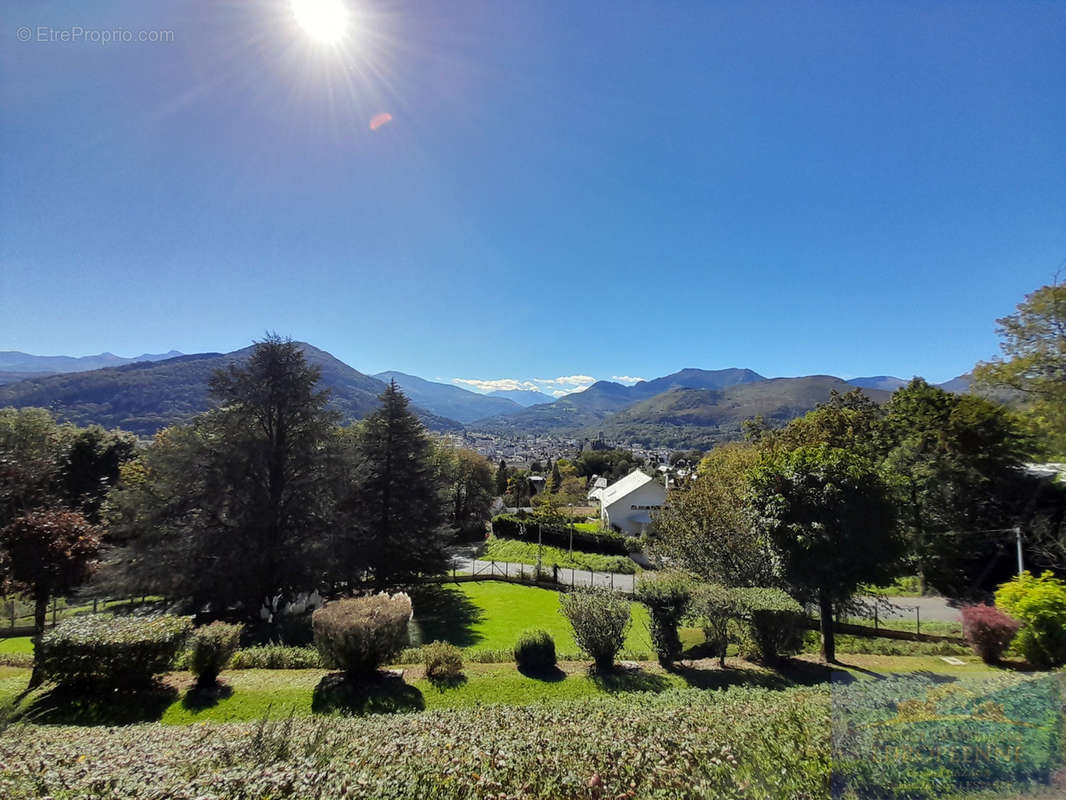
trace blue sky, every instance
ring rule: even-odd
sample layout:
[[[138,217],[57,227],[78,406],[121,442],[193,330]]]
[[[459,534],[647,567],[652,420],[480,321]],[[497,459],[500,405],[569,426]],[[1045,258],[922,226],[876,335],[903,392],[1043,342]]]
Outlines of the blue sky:
[[[5,12],[0,37],[0,348],[52,354],[229,351],[271,330],[316,344],[366,373],[393,369],[441,380],[655,377],[685,367],[749,367],[767,375],[884,374],[946,380],[997,352],[995,321],[1053,275],[1066,256],[1066,12],[1062,3],[864,2],[819,3],[440,0],[430,3],[348,0],[353,22],[346,39],[332,47],[311,40],[284,1],[21,2]],[[107,31],[163,32],[168,42],[104,42]],[[372,131],[368,122],[380,112],[393,120]]]

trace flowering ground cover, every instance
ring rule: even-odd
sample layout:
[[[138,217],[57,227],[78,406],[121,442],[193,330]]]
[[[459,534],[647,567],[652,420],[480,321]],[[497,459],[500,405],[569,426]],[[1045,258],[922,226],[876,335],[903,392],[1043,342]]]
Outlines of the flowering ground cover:
[[[12,799],[50,795],[57,798],[265,798],[443,798],[743,798],[813,800],[827,795],[830,770],[828,689],[808,688],[779,691],[734,688],[724,692],[685,690],[579,700],[555,706],[498,706],[352,719],[298,720],[173,728],[157,725],[97,727],[13,726],[0,739],[0,795]]]

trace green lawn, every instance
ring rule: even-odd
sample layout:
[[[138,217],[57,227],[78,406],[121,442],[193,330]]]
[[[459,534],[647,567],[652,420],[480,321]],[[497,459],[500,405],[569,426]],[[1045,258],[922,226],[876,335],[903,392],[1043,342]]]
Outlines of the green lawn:
[[[574,523],[573,528],[578,531],[589,533],[597,533],[602,532],[603,529],[601,521],[590,522]]]
[[[560,593],[553,590],[495,581],[470,582],[423,587],[412,594],[414,606],[414,636],[417,642],[427,643],[436,640],[446,641],[468,650],[511,650],[520,633],[528,628],[542,628],[553,636],[558,654],[573,654],[578,652],[569,623],[560,612]],[[648,654],[652,652],[646,608],[638,603],[632,603],[632,623],[624,646],[628,650]]]
[[[926,620],[917,621],[912,613],[908,616],[878,619],[878,627],[885,629],[936,635],[962,637],[962,624],[958,621]],[[845,617],[842,622],[873,628],[875,623],[872,618],[862,617]]]
[[[995,672],[975,658],[963,659],[965,664],[952,666],[935,657],[855,656],[842,657],[843,663],[832,670],[808,658],[797,659],[779,672],[731,658],[726,671],[707,661],[683,664],[670,673],[651,662],[604,678],[587,673],[587,663],[564,663],[562,669],[541,678],[520,674],[513,664],[465,664],[463,680],[445,688],[421,678],[421,667],[408,668],[404,681],[390,679],[358,696],[338,699],[323,688],[330,683],[327,670],[240,670],[223,672],[221,691],[210,693],[195,692],[190,673],[171,673],[157,690],[130,696],[110,695],[103,701],[83,697],[56,697],[41,689],[24,699],[22,707],[40,722],[67,724],[125,724],[158,720],[165,724],[248,721],[325,713],[381,712],[472,707],[481,704],[534,705],[557,704],[584,697],[634,692],[661,692],[676,688],[713,689],[745,685],[779,689],[824,682],[834,673],[834,681],[868,681],[903,674],[935,674],[957,677]],[[25,689],[30,670],[0,666],[0,702],[9,701]]]
[[[33,650],[32,637],[26,636],[0,639],[0,654],[32,654]]]
[[[554,565],[601,572],[613,572],[633,575],[637,570],[636,563],[626,556],[616,556],[574,551],[572,559],[569,550],[545,545],[540,549],[536,543],[494,538],[488,541],[480,560],[517,563],[533,565],[537,563],[538,549],[541,550],[542,564],[549,569]]]

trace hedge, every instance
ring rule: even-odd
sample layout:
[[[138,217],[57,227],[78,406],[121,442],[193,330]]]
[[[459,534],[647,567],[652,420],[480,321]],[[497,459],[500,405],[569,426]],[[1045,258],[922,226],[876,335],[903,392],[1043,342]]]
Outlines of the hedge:
[[[797,653],[802,649],[804,637],[802,607],[783,590],[768,588],[738,588],[704,584],[693,590],[693,613],[699,620],[707,641],[712,643],[723,662],[729,625],[740,628],[741,655],[757,658],[765,663],[773,664],[783,656]]]
[[[38,654],[38,661],[44,677],[63,685],[137,687],[150,683],[155,675],[169,671],[183,646],[193,624],[188,618],[172,616],[141,617],[129,616],[83,615],[65,620],[43,637]]]
[[[514,515],[500,515],[492,519],[493,536],[503,539],[511,539],[537,543],[539,530],[541,544],[569,549],[571,542],[571,528],[565,525],[554,525],[537,522],[535,518],[529,517],[524,518]],[[572,533],[573,549],[581,551],[624,556],[629,554],[627,543],[631,538],[612,532],[594,532],[582,531],[575,528]],[[525,526],[525,537],[522,536],[522,526]]]

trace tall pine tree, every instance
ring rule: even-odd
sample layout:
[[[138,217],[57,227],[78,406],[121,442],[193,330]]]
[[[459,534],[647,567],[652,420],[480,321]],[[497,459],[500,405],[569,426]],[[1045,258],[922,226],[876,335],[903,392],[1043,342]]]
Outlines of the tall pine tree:
[[[272,335],[257,344],[247,361],[216,372],[210,382],[211,395],[220,407],[198,416],[190,425],[164,429],[138,461],[125,469],[120,487],[112,495],[110,527],[111,540],[128,544],[105,578],[117,588],[191,598],[197,606],[208,604],[217,612],[237,607],[248,620],[256,623],[264,609],[271,615],[297,594],[316,588],[326,559],[326,539],[333,526],[336,497],[332,492],[337,414],[327,409],[328,391],[318,390],[319,368],[307,363],[299,344]]]
[[[444,572],[447,566],[445,515],[442,500],[442,489],[432,462],[430,443],[423,425],[408,408],[408,400],[392,381],[381,396],[382,407],[362,422],[357,448],[358,459],[352,491],[344,506],[347,512],[349,536],[344,568],[349,572],[345,577],[354,577],[356,572],[369,572],[378,588],[394,586],[418,575]]]
[[[496,474],[496,493],[500,496],[506,494],[508,485],[509,471],[505,460],[501,458]]]

